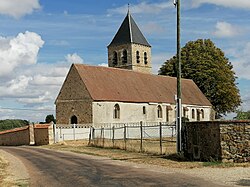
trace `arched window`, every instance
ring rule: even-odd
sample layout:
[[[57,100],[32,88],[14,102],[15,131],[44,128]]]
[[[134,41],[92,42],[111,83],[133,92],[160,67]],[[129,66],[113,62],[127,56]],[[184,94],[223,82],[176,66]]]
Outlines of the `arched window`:
[[[114,113],[113,118],[115,119],[119,119],[120,117],[120,108],[118,104],[115,104],[114,109]]]
[[[136,59],[137,63],[140,63],[140,56],[139,51],[136,51]]]
[[[157,110],[157,114],[158,118],[162,118],[162,107],[159,105],[158,104]]]
[[[197,121],[200,121],[201,110],[199,109],[197,109]]]
[[[170,111],[173,110],[171,106],[166,106],[166,122],[169,122],[170,120]]]
[[[71,118],[71,124],[78,124],[78,121],[76,116],[74,114]]]
[[[122,61],[123,63],[127,63],[127,50],[123,50],[123,51],[122,55],[123,53],[122,57]]]
[[[112,60],[113,64],[113,65],[117,65],[118,63],[118,55],[116,51],[114,51],[113,54],[113,62]]]
[[[190,110],[186,107],[183,107],[183,117],[187,117],[187,111]]]
[[[148,62],[147,54],[148,53],[144,52],[144,64],[147,64]]]
[[[192,119],[195,119],[195,111],[196,110],[192,109]]]
[[[201,109],[201,114],[203,120],[204,118],[204,111],[205,110]]]
[[[143,106],[143,114],[146,114],[146,108],[147,107]]]
[[[197,116],[197,121],[200,121],[201,119],[201,110],[199,109],[196,110],[196,116],[197,114],[196,118]]]

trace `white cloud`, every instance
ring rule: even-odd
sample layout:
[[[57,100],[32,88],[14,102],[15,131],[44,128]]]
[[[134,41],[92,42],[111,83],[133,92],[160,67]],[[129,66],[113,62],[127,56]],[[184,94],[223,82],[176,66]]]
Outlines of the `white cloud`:
[[[2,86],[0,86],[0,96],[9,96],[18,95],[24,93],[26,91],[26,87],[27,89],[29,83],[32,79],[33,78],[29,77],[23,75],[21,76],[20,76],[15,79],[11,80],[4,85]]]
[[[236,74],[239,78],[243,78],[249,80],[250,80],[250,72],[249,74],[250,63],[249,58],[250,60],[250,52],[249,54],[250,48],[250,42],[249,42],[245,44],[245,46],[241,49],[237,49],[233,52],[231,50],[229,51],[233,53],[229,55],[233,56],[232,61]]]
[[[102,64],[98,64],[98,66],[108,67],[108,63],[100,63]]]
[[[74,63],[79,64],[83,63],[83,59],[75,53],[73,54],[68,54],[66,57],[67,62],[72,63],[70,64]]]
[[[34,10],[37,10],[41,8],[40,3],[39,5],[39,0],[4,0],[0,0],[0,14],[7,15],[15,18],[19,18],[27,14],[31,14]]]
[[[238,35],[240,33],[240,29],[237,28],[233,26],[229,23],[225,22],[217,22],[215,28],[216,26],[216,29],[214,33],[212,34],[215,35],[215,36],[220,38],[223,37],[232,37]]]
[[[134,5],[130,5],[130,11],[134,14],[140,13],[143,14],[156,14],[160,13],[164,10],[169,8],[173,8],[173,4],[172,1],[168,1],[170,2],[152,3],[151,4],[144,2],[142,2],[138,4]],[[128,10],[128,6],[126,5],[116,8],[107,10],[109,14],[117,14],[115,13],[122,14],[126,14]]]
[[[203,4],[213,4],[226,7],[235,8],[250,9],[250,1],[248,0],[192,0],[191,4],[193,8],[196,8],[202,5]]]
[[[37,62],[37,56],[40,48],[43,46],[44,42],[41,38],[41,36],[33,32],[26,31],[25,33],[20,33],[14,38],[8,38],[0,37],[0,60],[1,62],[0,77],[8,74],[14,70],[17,67],[21,65],[25,65],[34,64]]]
[[[57,96],[72,63],[82,63],[83,61],[81,57],[74,53],[66,55],[64,60],[52,64],[44,63],[28,63],[24,66],[20,66],[16,67],[14,72],[11,70],[10,75],[3,77],[0,81],[0,99],[4,99],[5,103],[10,100],[10,104],[14,102],[17,109],[22,108],[27,108],[33,112],[25,112],[25,113],[21,110],[16,110],[10,111],[0,118],[4,119],[9,118],[20,118],[27,119],[33,121],[40,120],[44,119],[47,114],[52,113],[54,114],[54,102]],[[11,104],[6,107],[12,106]],[[0,51],[2,50],[0,46]]]
[[[21,98],[17,100],[18,102],[28,104],[35,104],[47,102],[52,100],[53,99],[54,99],[50,92],[48,91],[47,91],[42,95],[37,96],[39,97],[33,98]]]
[[[39,74],[37,75],[35,75],[33,79],[32,84],[39,85],[58,85],[62,83],[64,79],[64,77],[59,77],[47,76]]]

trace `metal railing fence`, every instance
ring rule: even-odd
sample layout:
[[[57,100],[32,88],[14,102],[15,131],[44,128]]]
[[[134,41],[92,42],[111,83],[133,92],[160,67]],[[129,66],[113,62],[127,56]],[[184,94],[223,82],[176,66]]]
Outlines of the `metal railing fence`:
[[[128,150],[142,152],[147,152],[157,154],[165,154],[176,151],[176,128],[175,124],[159,123],[146,123],[140,122],[131,124],[127,123],[119,124],[108,124],[101,126],[95,127],[91,127],[89,139],[89,144],[96,146],[103,147],[110,147]]]

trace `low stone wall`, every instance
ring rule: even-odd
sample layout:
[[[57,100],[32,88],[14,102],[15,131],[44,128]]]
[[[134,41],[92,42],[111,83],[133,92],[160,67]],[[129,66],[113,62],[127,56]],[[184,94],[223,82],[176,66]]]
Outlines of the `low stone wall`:
[[[2,146],[6,145],[11,146],[25,145],[29,145],[30,144],[29,127],[30,126],[24,126],[26,127],[16,128],[14,129],[1,132],[0,133],[0,145]]]
[[[219,160],[226,162],[250,162],[250,121],[211,121],[207,122],[188,122],[183,125],[183,135],[182,139],[183,145],[184,155],[191,160],[200,160],[204,161]]]
[[[238,162],[250,162],[250,122],[234,122],[236,123],[220,124],[221,141],[222,155],[223,161]]]
[[[0,145],[12,146],[27,145],[45,145],[53,143],[54,139],[53,138],[53,125],[46,124],[42,125],[39,124],[35,125],[31,125],[23,127],[0,132]]]
[[[50,125],[34,125],[34,133],[35,145],[46,145],[50,144],[49,133],[50,133],[49,129]]]

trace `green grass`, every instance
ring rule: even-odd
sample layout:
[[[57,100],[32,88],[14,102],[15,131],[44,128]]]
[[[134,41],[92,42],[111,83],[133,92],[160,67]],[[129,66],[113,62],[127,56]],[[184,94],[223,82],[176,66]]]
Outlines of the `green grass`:
[[[234,163],[230,163],[217,161],[212,161],[210,162],[203,162],[203,166],[206,167],[218,167],[216,168],[220,167],[224,167],[222,168],[227,167],[233,167],[236,165]]]

